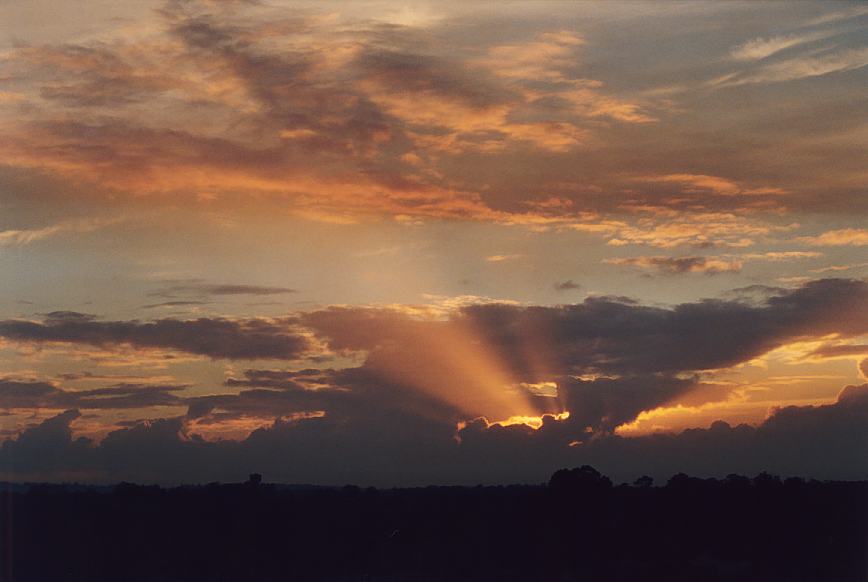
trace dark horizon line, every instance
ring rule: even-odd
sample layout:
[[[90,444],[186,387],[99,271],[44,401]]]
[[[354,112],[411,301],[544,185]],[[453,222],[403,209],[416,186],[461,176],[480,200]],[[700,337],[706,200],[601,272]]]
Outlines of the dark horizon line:
[[[552,480],[533,483],[517,483],[437,484],[402,486],[385,486],[361,485],[353,483],[329,484],[274,482],[256,480],[251,473],[246,481],[215,481],[172,484],[122,481],[101,483],[86,483],[74,481],[28,481],[0,480],[0,492],[28,492],[33,488],[56,489],[70,488],[79,491],[99,491],[110,492],[119,488],[132,488],[167,491],[216,487],[234,487],[251,486],[300,491],[375,490],[381,491],[400,490],[446,489],[511,488],[547,488],[552,486]],[[743,484],[746,480],[752,486],[762,481],[775,483],[827,484],[845,483],[852,484],[868,484],[868,479],[821,479],[800,475],[783,476],[763,471],[753,476],[731,473],[723,477],[699,477],[681,472],[674,474],[664,482],[645,475],[632,481],[612,482],[609,477],[586,465],[581,467],[559,469],[551,477],[563,472],[577,472],[587,468],[594,472],[594,479],[605,480],[611,487],[652,488],[664,488],[680,481],[726,484],[738,480]]]

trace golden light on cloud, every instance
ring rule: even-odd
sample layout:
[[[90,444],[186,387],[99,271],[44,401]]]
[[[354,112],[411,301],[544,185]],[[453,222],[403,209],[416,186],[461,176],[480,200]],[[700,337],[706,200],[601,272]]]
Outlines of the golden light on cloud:
[[[752,402],[737,397],[719,402],[712,402],[697,406],[689,406],[678,404],[664,406],[641,412],[635,419],[616,428],[615,434],[625,437],[635,437],[657,433],[677,433],[689,428],[707,427],[716,421],[723,420],[731,425],[746,424],[756,425],[767,418],[770,410],[782,403]],[[800,405],[828,404],[832,399],[808,399],[791,402]]]
[[[487,422],[488,426],[498,425],[502,426],[525,425],[535,430],[541,428],[547,417],[555,421],[559,421],[568,419],[570,415],[569,411],[565,411],[561,413],[547,414],[539,416],[530,416],[516,415],[500,421]]]

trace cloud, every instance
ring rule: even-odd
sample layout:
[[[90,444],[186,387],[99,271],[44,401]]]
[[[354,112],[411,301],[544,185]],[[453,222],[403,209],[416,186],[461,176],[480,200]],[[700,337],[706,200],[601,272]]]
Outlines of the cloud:
[[[288,16],[260,6],[195,1],[165,4],[146,21],[147,35],[128,35],[122,28],[105,30],[98,40],[39,41],[11,48],[4,63],[19,99],[0,122],[6,139],[0,146],[4,163],[35,180],[37,174],[57,178],[68,191],[76,183],[93,195],[69,194],[92,205],[110,198],[118,206],[146,199],[160,206],[249,208],[248,200],[310,220],[349,224],[387,216],[407,223],[429,218],[521,224],[534,228],[606,228],[614,244],[710,244],[747,246],[774,228],[762,213],[829,206],[825,192],[835,188],[835,211],[860,212],[858,162],[844,144],[853,142],[842,113],[853,109],[847,88],[836,89],[835,98],[815,103],[816,92],[798,98],[801,109],[778,108],[757,94],[756,106],[775,111],[759,130],[749,112],[720,101],[721,116],[696,115],[697,94],[662,98],[641,90],[659,70],[628,79],[620,63],[643,59],[643,44],[613,47],[581,25],[575,30],[516,21],[492,35],[500,20],[483,13],[465,28],[437,19],[425,27],[384,25],[377,10],[362,21],[347,13],[339,19],[317,8]],[[677,230],[633,211],[637,208],[679,210]],[[779,143],[801,163],[779,168],[780,156],[765,141]],[[555,197],[569,204],[528,208],[522,201]],[[785,35],[750,45],[765,51],[795,37]],[[671,75],[700,74],[676,59]],[[728,132],[712,126],[720,119],[729,119]],[[571,164],[571,155],[580,151],[585,164]],[[756,140],[753,131],[763,131],[768,139]]]
[[[866,282],[830,279],[812,282],[793,290],[781,290],[750,302],[713,300],[682,304],[671,308],[650,307],[612,297],[591,297],[578,304],[558,306],[525,306],[496,303],[467,305],[449,314],[366,308],[333,308],[300,315],[301,322],[337,354],[361,359],[360,374],[446,403],[464,416],[484,416],[490,421],[568,411],[579,432],[587,427],[605,431],[614,418],[619,422],[695,389],[697,381],[687,379],[702,371],[727,369],[797,340],[835,334],[853,338],[868,332],[868,320],[862,313],[868,294]],[[547,398],[526,387],[547,382],[557,384],[557,398]],[[589,398],[585,403],[576,394]]]
[[[149,293],[148,296],[167,297],[172,297],[188,295],[201,296],[251,295],[256,296],[264,296],[297,293],[297,290],[285,287],[264,286],[241,284],[210,284],[198,282],[190,282],[171,286]],[[158,305],[186,305],[192,304],[196,302],[171,302]]]
[[[226,386],[243,392],[199,397],[198,406],[228,413],[238,406],[261,419],[280,415],[376,409],[383,401],[427,411],[441,410],[436,416],[454,422],[482,416],[491,422],[569,412],[575,430],[611,430],[612,426],[697,388],[699,381],[692,378],[702,371],[727,369],[791,343],[835,334],[842,340],[868,334],[868,322],[863,308],[868,300],[868,287],[863,280],[825,279],[744,301],[708,300],[666,308],[646,306],[617,297],[590,297],[575,305],[532,306],[504,303],[465,303],[439,308],[391,308],[331,307],[280,319],[215,319],[136,321],[104,321],[77,312],[52,312],[41,322],[10,320],[0,322],[0,335],[15,342],[86,344],[114,350],[128,345],[139,349],[168,349],[215,358],[296,360],[315,354],[359,365],[338,370],[253,370],[228,378]],[[135,383],[88,394],[79,390],[76,397],[93,399],[128,398],[145,393]],[[151,390],[152,397],[181,404],[166,390]],[[46,384],[15,386],[18,391],[47,391]],[[69,406],[87,407],[90,400],[75,400]],[[29,394],[59,401],[61,395]]]
[[[688,273],[701,273],[709,275],[731,272],[740,272],[743,265],[741,260],[718,257],[688,256],[684,257],[649,256],[640,256],[642,257],[604,259],[604,263],[613,265],[637,267],[641,269],[651,269],[665,275],[672,275]]]
[[[828,343],[817,348],[807,355],[808,358],[816,358],[820,359],[846,357],[851,357],[855,356],[868,355],[868,345],[864,344],[838,344]]]
[[[286,390],[294,390],[313,389],[330,386],[334,381],[334,371],[312,368],[299,370],[273,370],[251,369],[245,370],[243,378],[229,377],[224,384],[231,387],[251,387]]]
[[[190,431],[190,423],[181,417],[151,421],[114,431],[98,444],[84,439],[73,440],[71,426],[81,415],[72,409],[27,430],[0,447],[0,464],[8,478],[24,480],[60,480],[68,474],[84,475],[84,481],[115,482],[122,480],[160,483],[237,481],[252,471],[261,472],[274,482],[394,486],[409,485],[543,482],[555,469],[589,463],[621,482],[646,474],[663,480],[676,473],[720,477],[731,473],[756,474],[762,471],[827,479],[865,479],[868,447],[864,429],[868,421],[868,385],[845,387],[832,405],[778,408],[758,427],[717,422],[707,429],[691,429],[678,434],[659,434],[642,437],[606,436],[571,446],[561,431],[562,422],[549,417],[538,431],[522,425],[504,426],[475,421],[456,430],[452,425],[419,417],[382,415],[373,423],[358,421],[331,420],[328,416],[276,422],[256,430],[242,441],[204,441]]]
[[[596,216],[570,223],[565,227],[575,230],[605,237],[609,246],[643,245],[665,248],[673,248],[687,245],[699,248],[716,247],[746,248],[774,233],[792,230],[798,225],[776,225],[730,212],[718,212],[686,211],[664,208],[671,202],[659,200],[650,204],[643,204],[629,208],[637,218],[632,219],[602,219]]]
[[[506,255],[494,255],[488,256],[484,259],[488,262],[499,262],[510,261],[520,259],[525,256],[521,254],[508,254]]]
[[[744,196],[775,197],[786,195],[786,191],[780,188],[767,186],[753,187],[746,187],[732,180],[713,175],[691,174],[682,173],[657,176],[642,176],[634,180],[657,184],[671,184],[679,187],[684,194],[712,194],[722,196]]]
[[[284,204],[288,198],[295,215],[349,223],[373,215],[474,219],[501,222],[539,221],[545,217],[502,210],[484,200],[479,185],[444,170],[444,161],[470,152],[478,154],[561,154],[591,145],[606,124],[646,124],[654,121],[644,104],[608,93],[601,82],[577,74],[575,52],[583,44],[578,34],[563,30],[541,31],[533,41],[482,47],[483,59],[476,50],[464,54],[428,43],[430,31],[350,20],[345,26],[316,11],[286,17],[250,8],[227,11],[210,2],[171,3],[156,11],[147,36],[110,35],[99,41],[36,44],[11,50],[7,61],[25,100],[37,104],[3,123],[11,138],[0,149],[7,164],[87,181],[101,193],[121,197],[144,194],[216,200],[250,195]]]
[[[0,321],[0,336],[12,341],[39,343],[54,342],[91,345],[106,348],[128,345],[137,348],[162,348],[215,358],[238,359],[293,359],[303,357],[310,348],[308,340],[294,329],[292,320],[268,319],[264,318],[235,320],[226,318],[202,318],[191,320],[161,319],[150,322],[130,321],[99,321],[91,316],[76,313],[48,314],[44,321],[8,320]]]
[[[711,85],[723,87],[751,84],[772,83],[784,82],[855,70],[868,66],[868,47],[840,50],[836,52],[828,52],[819,55],[801,56],[765,65],[749,72],[732,74],[712,81]]]
[[[868,245],[868,229],[847,228],[836,230],[828,231],[816,236],[800,237],[798,240],[807,244],[818,246],[863,246]]]
[[[794,260],[824,257],[823,253],[806,251],[774,251],[762,253],[752,253],[741,255],[742,259],[753,260],[779,262]]]
[[[555,290],[560,292],[567,291],[572,291],[581,289],[583,286],[577,283],[572,280],[563,280],[565,281],[556,282],[553,286]]]
[[[822,257],[823,253],[800,251],[773,251],[764,253],[748,253],[737,255],[709,256],[683,256],[679,257],[657,256],[645,256],[622,258],[604,259],[602,263],[622,266],[633,267],[646,270],[653,270],[664,275],[675,275],[689,273],[701,273],[709,275],[714,275],[722,273],[740,273],[746,261],[760,261],[779,262]]]
[[[585,462],[618,479],[627,479],[644,473],[661,479],[680,471],[699,476],[723,476],[729,473],[754,474],[765,471],[775,474],[808,476],[820,479],[865,479],[868,474],[862,459],[868,451],[868,443],[863,430],[868,422],[868,385],[844,387],[835,403],[821,406],[790,406],[773,411],[769,418],[757,427],[745,425],[733,427],[723,422],[717,422],[707,429],[689,429],[678,435],[661,434],[635,438],[611,437],[580,447],[579,457]]]
[[[142,309],[155,309],[165,307],[200,307],[208,304],[208,302],[198,301],[177,300],[173,301],[169,301],[152,304],[149,304],[141,306]]]
[[[806,22],[803,26],[816,26],[833,22],[855,18],[868,14],[868,7],[860,6],[853,6],[853,7],[837,11],[827,12]]]
[[[717,176],[686,174],[673,174],[661,176],[647,176],[640,179],[649,182],[672,183],[684,186],[687,192],[710,192],[721,195],[735,195],[741,193],[741,188],[734,182]]]
[[[829,37],[833,33],[827,32],[817,32],[799,35],[779,36],[764,38],[757,38],[739,45],[731,50],[732,57],[737,60],[761,60],[786,49],[819,40]]]
[[[580,304],[559,309],[538,307],[525,308],[495,305],[470,307],[465,310],[467,315],[486,324],[489,332],[509,346],[519,338],[522,325],[543,330],[569,371],[573,373],[646,371],[655,372],[695,370],[724,367],[747,360],[777,344],[805,335],[818,336],[828,329],[849,336],[860,335],[868,324],[860,309],[868,297],[866,282],[830,279],[812,282],[798,289],[768,298],[758,306],[735,302],[710,300],[679,305],[670,310],[622,303],[605,298],[589,298]],[[603,321],[620,322],[616,327],[603,325]]]
[[[144,408],[156,406],[179,406],[183,401],[174,392],[185,390],[187,385],[159,385],[124,383],[106,387],[83,390],[66,390],[46,382],[1,378],[0,383],[0,408],[15,409],[47,408],[52,409],[101,409],[110,410],[136,408]]]
[[[24,246],[48,238],[67,233],[85,233],[92,232],[119,221],[115,219],[111,220],[99,219],[88,219],[75,221],[65,221],[54,225],[33,229],[10,229],[0,231],[0,247],[7,246]]]
[[[53,395],[59,391],[52,383],[29,380],[22,380],[11,378],[0,378],[0,408],[33,408],[38,407],[43,398]]]
[[[809,272],[821,274],[824,273],[829,273],[845,271],[853,269],[858,269],[863,267],[868,266],[868,263],[855,263],[857,264],[841,265],[832,265],[815,269],[810,269],[812,270]]]

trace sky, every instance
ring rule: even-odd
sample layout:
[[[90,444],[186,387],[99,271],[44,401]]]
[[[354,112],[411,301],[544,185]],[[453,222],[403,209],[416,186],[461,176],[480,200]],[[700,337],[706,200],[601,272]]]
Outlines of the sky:
[[[326,484],[403,485],[543,482],[557,468],[590,463],[617,479],[768,472],[831,479],[868,477],[868,6],[835,2],[323,2],[183,0],[128,2],[0,2],[0,471],[6,480],[183,483],[241,480],[256,470],[272,481]]]

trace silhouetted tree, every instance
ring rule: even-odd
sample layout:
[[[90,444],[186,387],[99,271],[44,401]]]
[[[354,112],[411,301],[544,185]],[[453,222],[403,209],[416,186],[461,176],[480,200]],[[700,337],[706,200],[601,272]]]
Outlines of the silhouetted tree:
[[[549,486],[556,490],[580,490],[588,492],[598,492],[610,489],[613,486],[611,480],[589,465],[584,465],[580,467],[572,469],[561,469],[554,473],[550,479]]]
[[[633,484],[635,487],[642,488],[649,488],[653,486],[654,479],[651,477],[646,475],[636,479]]]

